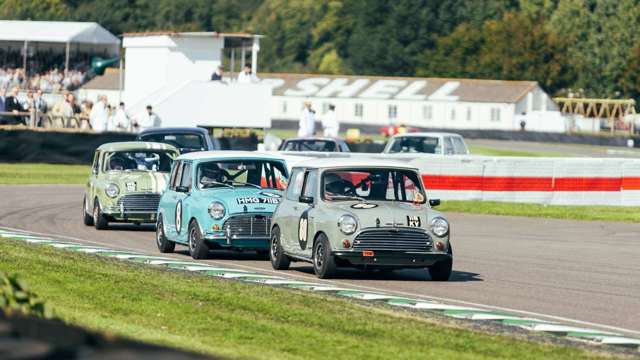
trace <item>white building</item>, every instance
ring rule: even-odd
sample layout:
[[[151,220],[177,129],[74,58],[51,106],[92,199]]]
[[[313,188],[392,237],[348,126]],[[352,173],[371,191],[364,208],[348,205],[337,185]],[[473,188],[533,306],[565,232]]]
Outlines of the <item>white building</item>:
[[[161,126],[255,127],[263,128],[271,125],[268,111],[270,106],[271,90],[268,84],[240,84],[232,82],[210,81],[211,75],[224,60],[225,50],[230,51],[230,64],[225,64],[227,69],[235,67],[236,48],[240,53],[240,67],[244,64],[247,49],[250,50],[252,67],[256,72],[258,65],[257,59],[260,35],[234,33],[196,32],[184,33],[161,32],[157,33],[134,33],[124,34],[123,43],[125,54],[124,90],[122,98],[126,105],[126,110],[133,115],[143,112],[147,105],[151,105],[161,120]],[[253,106],[246,106],[248,101]]]
[[[462,79],[393,77],[282,74],[262,74],[261,78],[273,86],[273,98],[271,106],[271,119],[276,120],[286,120],[297,121],[304,101],[311,100],[319,117],[327,111],[329,104],[335,104],[337,118],[348,127],[356,127],[365,125],[385,126],[393,123],[426,128],[519,130],[521,119],[526,121],[526,130],[558,132],[565,132],[565,121],[549,96],[534,81],[509,81]]]

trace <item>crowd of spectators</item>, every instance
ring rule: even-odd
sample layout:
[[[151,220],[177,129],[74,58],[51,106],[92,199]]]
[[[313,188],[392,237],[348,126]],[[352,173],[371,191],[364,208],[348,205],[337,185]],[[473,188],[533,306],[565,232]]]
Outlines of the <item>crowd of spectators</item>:
[[[87,73],[90,66],[90,54],[84,53],[74,54],[70,59],[70,69],[65,72],[64,69],[65,59],[63,54],[55,53],[51,51],[40,51],[30,55],[27,59],[27,68],[26,74],[23,65],[23,57],[21,51],[11,51],[0,49],[0,88],[10,89],[16,86],[22,89],[28,89],[33,90],[40,89],[46,92],[58,92],[66,90],[72,90],[83,84],[87,80]]]

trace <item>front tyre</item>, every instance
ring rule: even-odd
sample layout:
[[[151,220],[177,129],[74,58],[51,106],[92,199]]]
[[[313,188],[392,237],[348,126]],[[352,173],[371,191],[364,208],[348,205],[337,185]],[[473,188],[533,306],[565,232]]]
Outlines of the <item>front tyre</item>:
[[[331,248],[328,239],[324,234],[320,234],[315,242],[313,252],[313,269],[317,277],[323,279],[330,278],[336,274],[336,264],[334,256],[331,253]]]
[[[208,257],[209,249],[208,245],[203,241],[199,226],[196,220],[192,220],[189,225],[188,232],[188,239],[189,253],[193,259],[205,259]]]
[[[289,257],[285,255],[280,241],[280,231],[279,227],[275,227],[272,232],[271,236],[269,256],[273,269],[278,270],[287,270],[290,265],[290,261]]]
[[[437,262],[437,263],[427,268],[428,269],[430,276],[433,281],[448,281],[451,275],[452,271],[453,256],[452,251],[451,244],[449,244],[448,253],[451,257],[449,259]]]
[[[94,225],[93,218],[91,214],[87,212],[88,208],[87,199],[85,194],[85,196],[83,200],[82,213],[82,217],[84,225],[89,226],[90,226]]]
[[[102,230],[107,229],[108,225],[108,221],[104,215],[102,214],[99,202],[97,199],[94,202],[93,219],[94,227],[98,230]]]
[[[174,252],[175,248],[175,242],[171,241],[167,239],[164,233],[164,228],[163,223],[162,216],[159,216],[156,227],[156,243],[158,248],[161,253],[170,253]]]

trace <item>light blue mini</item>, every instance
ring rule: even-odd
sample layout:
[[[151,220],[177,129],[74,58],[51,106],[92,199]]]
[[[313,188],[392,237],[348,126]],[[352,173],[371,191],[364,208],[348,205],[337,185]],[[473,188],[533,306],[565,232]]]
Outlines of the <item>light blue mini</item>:
[[[156,242],[160,252],[166,253],[174,251],[176,243],[188,246],[190,255],[195,259],[201,259],[209,256],[209,250],[222,249],[241,251],[252,250],[264,255],[268,254],[271,223],[271,217],[282,197],[282,191],[286,186],[288,173],[285,161],[275,156],[252,152],[228,151],[209,151],[184,154],[176,159],[171,172],[168,185],[160,200],[157,218]]]

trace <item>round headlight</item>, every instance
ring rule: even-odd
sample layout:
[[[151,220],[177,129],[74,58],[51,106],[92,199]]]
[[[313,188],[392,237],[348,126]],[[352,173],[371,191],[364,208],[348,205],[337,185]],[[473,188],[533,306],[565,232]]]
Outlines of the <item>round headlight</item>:
[[[219,202],[212,202],[208,207],[208,211],[211,217],[214,219],[218,220],[224,217],[225,213],[225,208],[223,204]]]
[[[449,231],[449,225],[448,221],[441,217],[435,217],[431,222],[431,230],[436,236],[441,237],[445,236]]]
[[[105,191],[106,195],[112,198],[115,198],[119,193],[119,189],[117,185],[112,183],[113,184],[109,184],[105,189]]]
[[[357,221],[353,216],[349,215],[344,215],[339,218],[338,225],[339,227],[341,232],[347,235],[353,234],[356,231],[357,227]]]

